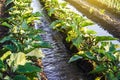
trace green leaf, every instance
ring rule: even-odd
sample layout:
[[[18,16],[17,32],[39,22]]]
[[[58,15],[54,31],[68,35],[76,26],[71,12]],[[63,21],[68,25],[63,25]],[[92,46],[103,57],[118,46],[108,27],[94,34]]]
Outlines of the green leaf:
[[[33,36],[32,39],[36,41],[42,41],[42,37],[41,39],[40,35],[35,35],[37,36]]]
[[[49,12],[48,13],[49,17],[50,16],[55,12],[55,9],[54,8],[50,8]]]
[[[6,6],[7,6],[14,1],[12,0],[6,0],[5,5]]]
[[[94,55],[90,52],[86,52],[85,54],[88,59],[93,59],[91,60],[95,59]]]
[[[117,79],[117,76],[116,78],[113,72],[109,72],[106,76],[107,76],[107,80],[118,80],[120,79]]]
[[[8,76],[5,76],[3,80],[11,80],[10,76],[6,75]]]
[[[26,58],[26,54],[21,52],[17,53],[11,54],[10,59],[7,60],[7,64],[10,66],[8,67],[12,67],[12,70],[15,71],[18,67],[20,65],[25,65],[26,61],[27,62]]]
[[[29,56],[39,58],[44,58],[45,56],[42,52],[42,50],[38,48],[35,49],[28,53],[27,54],[26,56]]]
[[[15,53],[16,52],[24,51],[23,50],[22,46],[24,46],[17,40],[11,40],[11,41],[14,45],[16,49]]]
[[[32,14],[34,17],[38,17],[42,16],[42,13],[38,12],[36,12]]]
[[[4,68],[4,64],[2,60],[0,60],[0,69]]]
[[[82,59],[82,57],[78,55],[73,55],[70,59],[68,63],[70,63],[76,61],[80,59]]]
[[[111,43],[110,42],[110,46],[109,51],[112,52],[116,51],[115,45]]]
[[[115,38],[111,37],[113,36],[96,36],[96,40],[97,42],[104,41],[117,40],[119,39]]]
[[[120,72],[118,72],[117,75],[118,80],[120,80]]]
[[[9,56],[11,55],[11,51],[7,51],[7,52],[3,54],[3,55],[0,59],[3,61],[4,60]]]
[[[66,2],[62,2],[64,3],[60,3],[60,4],[62,7],[66,7],[68,3]]]
[[[17,75],[12,79],[15,80],[28,80],[26,76],[22,75]]]
[[[108,58],[106,59],[109,59],[111,61],[115,61],[116,59],[116,57],[112,54],[114,53],[108,52],[103,54]]]
[[[77,37],[77,38],[72,40],[74,46],[75,45],[78,49],[80,47],[80,43],[81,44],[83,40],[81,36]]]
[[[25,30],[28,30],[29,27],[28,26],[26,20],[24,20],[22,24],[22,28]]]
[[[34,43],[32,45],[33,47],[38,48],[51,48],[51,45],[49,43],[42,41],[38,41],[40,42]]]
[[[85,33],[90,34],[95,34],[97,33],[93,30],[87,30],[87,32]]]
[[[61,20],[57,20],[53,22],[50,24],[50,27],[53,29],[57,29],[57,28],[62,26],[63,25],[63,21]]]
[[[93,22],[89,20],[86,20],[82,22],[81,25],[83,27],[93,25]]]
[[[8,36],[6,36],[0,40],[0,43],[3,43],[12,39],[9,34]]]
[[[14,46],[10,44],[11,45],[4,45],[3,47],[8,50],[13,52],[17,51],[16,50],[15,46]]]
[[[31,28],[30,30],[30,34],[34,34],[35,35],[39,33],[43,33],[45,32],[41,29],[37,29]]]
[[[17,70],[16,71],[16,72],[21,73],[23,74],[28,73],[40,72],[42,70],[40,68],[36,66],[29,63],[24,64],[26,65],[19,65]]]
[[[103,72],[107,70],[107,68],[102,65],[97,65],[94,70],[93,70],[89,72],[90,74],[99,73]]]
[[[7,22],[3,22],[2,25],[8,27],[9,28],[13,28],[12,25],[8,24]]]

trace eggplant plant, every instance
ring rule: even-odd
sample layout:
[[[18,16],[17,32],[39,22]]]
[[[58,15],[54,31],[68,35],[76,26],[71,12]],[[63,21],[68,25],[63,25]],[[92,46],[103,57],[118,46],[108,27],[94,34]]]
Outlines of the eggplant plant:
[[[43,68],[38,67],[34,61],[33,63],[33,59],[40,59],[45,56],[44,55],[41,50],[41,48],[49,48],[51,47],[49,43],[44,41],[40,36],[40,34],[44,33],[44,31],[40,29],[36,29],[32,26],[34,26],[34,20],[38,20],[41,15],[42,17],[42,14],[38,12],[34,13],[32,13],[32,9],[30,6],[31,0],[6,0],[6,7],[12,4],[11,7],[5,12],[9,13],[10,16],[4,19],[0,19],[2,27],[3,26],[9,28],[9,33],[8,31],[7,35],[0,39],[1,48],[0,49],[1,52],[0,57],[0,79],[3,80],[36,80],[40,79],[39,71],[40,72],[44,71],[41,69]]]
[[[94,67],[94,69],[87,74],[100,74],[100,76],[96,77],[96,80],[102,80],[104,76],[104,79],[107,80],[119,80],[120,78],[120,59],[119,59],[120,57],[119,52],[120,54],[120,50],[117,49],[116,45],[110,42],[110,41],[114,40],[118,40],[117,39],[110,36],[96,36],[96,32],[92,30],[87,29],[87,26],[91,25],[94,23],[87,19],[86,19],[78,14],[77,14],[69,9],[67,6],[67,3],[63,1],[61,2],[60,2],[57,0],[42,0],[42,1],[44,4],[45,8],[47,11],[48,15],[52,18],[54,18],[52,23],[51,26],[54,30],[57,30],[67,35],[66,40],[68,43],[71,42],[72,42],[71,47],[75,46],[77,48],[78,52],[73,54],[74,55],[70,58],[69,63],[72,62],[78,61],[78,60],[82,59],[90,61]]]

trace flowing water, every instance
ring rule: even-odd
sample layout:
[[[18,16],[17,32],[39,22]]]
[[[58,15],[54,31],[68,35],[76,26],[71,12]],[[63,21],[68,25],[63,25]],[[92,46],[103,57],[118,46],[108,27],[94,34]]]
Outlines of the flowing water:
[[[47,41],[51,44],[52,48],[50,49],[42,49],[43,52],[46,56],[43,60],[44,71],[47,76],[48,80],[85,80],[85,78],[83,78],[83,74],[81,73],[80,72],[78,68],[75,64],[68,64],[68,60],[70,59],[70,54],[69,56],[68,52],[65,47],[63,43],[62,42],[62,38],[59,34],[59,33],[54,31],[49,28],[50,23],[49,22],[46,18],[47,17],[40,17],[41,20],[41,24],[37,24],[38,20],[36,23],[36,28],[41,28],[47,33],[42,35],[41,35],[45,41]],[[40,5],[38,0],[33,0],[32,5],[33,9],[34,7],[33,12],[40,11],[41,11],[42,8],[41,5]]]
[[[46,33],[41,35],[45,41],[47,41],[51,44],[52,48],[50,49],[42,49],[43,52],[46,56],[43,60],[44,71],[48,79],[49,80],[86,80],[84,74],[80,72],[78,68],[74,63],[70,64],[68,64],[68,59],[69,61],[70,56],[62,41],[62,37],[58,32],[54,31],[49,27],[50,23],[48,19],[45,14],[45,16],[41,17],[40,16],[41,24],[39,24],[39,21],[35,21],[36,24],[35,25],[36,28],[42,28]],[[97,31],[97,35],[106,35],[113,36],[111,35],[106,31],[101,28],[100,27],[100,26],[96,24],[92,26],[88,26],[88,28],[92,29]],[[44,13],[42,10],[42,6],[40,4],[38,0],[32,0],[32,4],[31,5],[33,8],[33,12],[40,12],[42,11]],[[72,8],[70,8],[74,10],[76,9]],[[114,43],[119,43],[115,41]],[[80,12],[79,14],[81,14]]]

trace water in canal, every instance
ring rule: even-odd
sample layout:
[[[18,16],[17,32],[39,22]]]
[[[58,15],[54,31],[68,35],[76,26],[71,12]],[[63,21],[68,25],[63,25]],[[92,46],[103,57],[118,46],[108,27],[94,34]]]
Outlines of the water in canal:
[[[41,28],[47,33],[42,35],[41,35],[45,41],[47,41],[51,44],[52,48],[50,49],[42,49],[43,52],[46,56],[43,60],[44,71],[47,76],[48,80],[85,80],[87,79],[83,78],[84,75],[79,71],[78,67],[74,64],[68,64],[69,58],[70,60],[70,55],[69,55],[67,50],[64,45],[62,41],[62,37],[60,36],[58,32],[56,32],[49,28],[50,23],[49,22],[46,18],[47,17],[40,17],[41,19],[41,24],[37,24],[36,22],[36,28]],[[38,0],[33,0],[32,5],[33,9],[34,7],[33,12],[40,11],[41,11],[42,8],[41,5],[40,5]]]

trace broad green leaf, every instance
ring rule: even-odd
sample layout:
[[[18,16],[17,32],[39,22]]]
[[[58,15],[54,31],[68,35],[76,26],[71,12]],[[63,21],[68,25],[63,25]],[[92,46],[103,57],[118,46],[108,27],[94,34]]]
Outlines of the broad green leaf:
[[[42,41],[42,37],[41,39],[40,35],[36,35],[32,37],[33,40],[38,41]]]
[[[66,7],[68,3],[66,2],[62,2],[64,3],[60,3],[60,4],[62,7]]]
[[[91,60],[95,59],[94,55],[90,52],[86,52],[85,54],[88,59],[93,59]]]
[[[26,54],[21,52],[20,52],[16,54],[15,53],[15,58],[16,58],[14,62],[16,66],[17,65],[24,65],[26,62]]]
[[[7,52],[3,54],[3,55],[0,59],[3,61],[4,60],[9,56],[11,55],[11,51],[7,51]]]
[[[42,41],[34,43],[31,45],[36,48],[51,48],[51,45],[49,43]]]
[[[104,41],[117,40],[119,39],[115,38],[111,37],[113,36],[96,36],[96,40],[97,42]]]
[[[38,35],[36,34],[40,33],[44,33],[46,32],[41,29],[37,29],[31,28],[30,34]]]
[[[29,63],[24,64],[26,65],[19,65],[16,71],[18,73],[20,73],[24,74],[29,73],[40,72],[42,70],[40,68],[36,66]]]
[[[31,56],[32,58],[32,56],[38,58],[44,58],[45,56],[42,52],[42,50],[38,48],[35,49],[25,55],[27,56]]]
[[[77,37],[76,39],[72,40],[73,44],[74,45],[78,48],[79,48],[81,43],[82,43],[83,40],[81,36]]]
[[[12,79],[15,80],[28,80],[26,76],[22,75],[17,75]]]
[[[11,45],[4,45],[3,47],[8,50],[13,52],[17,51],[16,50],[15,46],[10,44]]]
[[[87,30],[86,33],[89,34],[95,34],[97,33],[93,30]]]
[[[95,80],[101,80],[101,77],[96,77]]]
[[[3,43],[7,41],[12,40],[12,39],[9,34],[8,36],[6,36],[0,40],[0,43]]]
[[[7,22],[3,22],[2,25],[8,27],[8,28],[12,28],[12,25],[8,24]]]
[[[52,7],[49,11],[48,15],[51,16],[55,11],[54,7],[53,9]]]
[[[16,52],[18,52],[23,51],[23,47],[22,49],[23,45],[17,40],[11,40],[11,41],[14,45],[16,49],[15,53]]]
[[[110,46],[109,51],[112,52],[116,51],[115,45],[111,43],[110,42]]]
[[[59,27],[63,25],[63,21],[61,20],[57,20],[53,22],[50,24],[51,29],[52,28],[53,29],[57,29]]]
[[[7,6],[14,1],[12,0],[6,0],[5,5],[6,6]]]
[[[109,72],[106,76],[107,76],[107,80],[118,80],[117,77],[116,78],[113,72]]]
[[[70,58],[69,63],[70,63],[78,60],[84,58],[78,55],[74,55]]]
[[[4,69],[4,64],[2,60],[0,60],[0,71],[3,67]]]
[[[114,53],[108,52],[103,54],[111,61],[115,61],[116,59],[116,57],[112,54]]]
[[[29,28],[25,19],[22,24],[22,28],[25,30],[27,30]]]
[[[93,25],[93,22],[89,20],[86,20],[82,22],[81,25],[83,27]]]
[[[10,59],[7,60],[8,65],[13,68],[11,69],[14,71],[17,69],[18,65],[23,65],[27,62],[26,59],[26,55],[24,53],[21,52],[17,53],[11,54]]]
[[[38,17],[42,16],[42,13],[38,12],[36,12],[32,14],[34,17]]]
[[[120,80],[120,72],[118,72],[117,75],[117,79]]]
[[[5,76],[3,80],[11,80],[10,76]]]
[[[102,65],[97,65],[94,70],[93,70],[89,72],[90,74],[99,73],[103,72],[107,70],[107,68]]]

